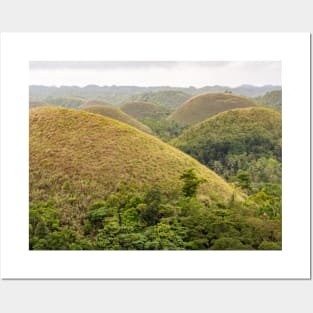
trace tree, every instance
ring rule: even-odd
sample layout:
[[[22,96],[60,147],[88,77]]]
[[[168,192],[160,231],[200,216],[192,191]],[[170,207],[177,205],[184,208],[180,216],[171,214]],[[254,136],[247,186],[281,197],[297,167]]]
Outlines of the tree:
[[[161,191],[157,188],[154,188],[147,192],[144,198],[144,203],[141,205],[140,212],[141,221],[147,224],[148,226],[155,225],[159,222],[160,215],[159,212],[160,206],[162,202],[162,195]]]
[[[245,246],[240,240],[236,238],[231,238],[223,237],[216,240],[215,239],[213,246],[209,249],[214,250],[240,250],[251,249],[251,247],[249,246]]]
[[[249,174],[245,171],[241,170],[239,170],[237,174],[237,176],[233,177],[233,181],[237,182],[240,187],[248,191],[252,190],[251,189],[251,183]]]
[[[197,191],[198,188],[201,183],[205,181],[204,179],[197,177],[197,176],[194,169],[192,168],[188,168],[190,169],[186,169],[180,177],[184,182],[184,184],[182,190],[185,197],[193,197],[196,195]]]

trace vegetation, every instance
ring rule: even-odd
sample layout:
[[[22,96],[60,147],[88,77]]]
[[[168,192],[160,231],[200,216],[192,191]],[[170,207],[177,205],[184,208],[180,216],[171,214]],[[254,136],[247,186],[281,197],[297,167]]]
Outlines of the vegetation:
[[[172,144],[194,157],[230,182],[234,184],[237,190],[240,190],[249,196],[249,200],[253,200],[259,207],[259,212],[271,218],[275,218],[279,221],[281,217],[281,198],[282,194],[281,181],[282,177],[281,124],[281,112],[272,109],[259,107],[254,108],[236,109],[221,113],[205,121],[194,126],[182,133],[178,138],[171,141]]]
[[[181,134],[181,133],[185,128],[185,126],[183,126],[174,121],[166,119],[167,118],[160,118],[146,118],[141,120],[143,124],[147,125],[153,132],[155,135],[164,141],[167,142],[172,139],[175,138]]]
[[[83,108],[82,109],[95,106],[108,106],[110,105],[106,102],[100,99],[91,99],[89,100],[88,100],[82,104],[79,108]]]
[[[160,91],[148,92],[132,96],[131,98],[132,100],[150,102],[166,106],[167,108],[174,109],[176,108],[192,97],[192,95],[187,93],[183,91],[175,90],[162,90]]]
[[[201,183],[205,182],[205,179],[201,179],[198,177],[197,176],[193,168],[191,168],[186,170],[185,170],[181,176],[180,177],[184,182],[184,184],[182,188],[183,195],[186,197],[195,197],[197,193],[198,188]]]
[[[156,104],[154,103],[142,101],[131,101],[123,104],[121,108],[124,112],[136,119],[140,120],[141,121],[145,119],[158,119],[163,118],[169,115],[170,113],[169,109],[161,105]]]
[[[163,140],[169,140],[176,148],[149,134],[128,125],[132,122],[138,125],[143,125],[121,111],[98,102],[96,106],[87,102],[82,111],[56,107],[35,108],[30,110],[29,175],[30,188],[29,233],[29,248],[33,250],[253,250],[280,250],[282,241],[281,222],[282,213],[281,156],[281,112],[269,108],[255,107],[236,109],[220,113],[187,129],[182,125],[173,120],[167,120],[169,109],[145,102],[135,105],[131,102],[130,109]],[[228,92],[225,97],[234,96]]]
[[[61,106],[67,108],[77,108],[84,104],[85,103],[85,99],[80,98],[76,97],[61,97],[59,98],[47,98],[46,101],[48,103],[51,105]]]
[[[268,92],[264,95],[263,96],[255,97],[254,99],[258,104],[275,108],[280,109],[282,108],[282,90],[273,90],[275,91]]]
[[[83,110],[88,112],[102,115],[119,121],[125,123],[138,129],[148,133],[152,133],[151,129],[147,126],[143,124],[138,121],[117,108],[111,107],[103,104],[101,105],[92,105],[89,103],[98,103],[101,101],[88,101],[86,105],[87,106],[83,106]]]
[[[160,86],[152,87],[126,86],[106,86],[88,85],[84,87],[74,86],[62,86],[58,87],[52,86],[31,85],[29,89],[31,98],[42,100],[49,98],[76,97],[86,99],[99,99],[111,104],[112,105],[118,105],[126,101],[133,100],[144,100],[159,103],[159,101],[153,101],[150,97],[150,93],[156,93],[161,92],[161,96],[156,94],[156,98],[151,95],[155,100],[162,100],[159,104],[174,103],[171,99],[179,99],[179,93],[175,94],[177,92],[181,92],[192,95],[197,95],[210,92],[213,93],[223,92],[228,90],[235,94],[251,97],[261,96],[268,92],[282,88],[278,86],[267,85],[263,86],[243,85],[233,88],[226,86],[205,86],[200,88],[190,87],[185,88],[181,87]],[[149,94],[149,99],[142,99],[140,94]],[[174,96],[171,95],[168,91],[174,91]]]
[[[139,120],[144,124],[148,126],[153,132],[153,133],[161,139],[166,142],[173,138],[177,137],[181,133],[185,126],[179,124],[175,121],[168,120],[167,118],[170,113],[169,109],[162,105],[144,101],[132,101],[124,104],[121,109],[126,113],[135,118]]]
[[[174,188],[166,192],[157,186],[146,189],[141,192],[127,192],[122,188],[117,192],[101,200],[93,202],[88,208],[87,212],[81,217],[80,224],[74,227],[62,217],[61,211],[53,201],[31,204],[29,225],[30,243],[30,249],[41,250],[172,250],[249,250],[254,249],[277,250],[281,249],[281,231],[279,218],[263,214],[252,200],[241,202],[230,201],[227,205],[201,202],[195,195],[200,181],[192,169],[188,169],[180,176],[184,182],[183,191]]]
[[[231,94],[229,92],[225,93],[208,93],[199,95],[192,98],[186,102],[170,115],[169,119],[175,121],[180,124],[185,125],[193,125],[206,119],[216,114],[230,109],[255,106],[255,103],[251,100],[244,97]]]
[[[36,100],[31,98],[29,100],[29,108],[33,108],[45,106],[47,106],[49,105],[45,102],[40,100]]]
[[[197,175],[207,180],[199,189],[199,195],[209,201],[227,202],[233,196],[233,189],[222,179],[213,172],[186,154],[154,137],[118,121],[99,115],[77,110],[72,110],[54,107],[30,109],[30,202],[46,201],[52,198],[56,200],[69,215],[73,217],[81,211],[85,211],[92,202],[103,198],[105,194],[115,193],[122,185],[130,189],[163,184],[165,190],[172,185],[183,185],[179,177],[186,168],[194,168]]]
[[[186,130],[177,138],[171,141],[172,144],[195,158],[227,179],[238,174],[239,170],[250,171],[252,180],[256,182],[265,180],[264,176],[279,174],[281,170],[280,166],[281,160],[281,113],[272,109],[260,107],[254,107],[255,108],[238,109],[227,111],[219,114]]]
[[[279,89],[282,87],[280,86],[269,85],[259,86],[255,86],[247,84],[244,84],[237,87],[233,87],[233,88],[226,86],[221,86],[217,85],[213,86],[207,86],[197,89],[195,93],[193,94],[200,94],[209,92],[214,93],[224,92],[227,91],[234,94],[239,95],[241,95],[247,97],[252,97],[261,96],[268,92]]]

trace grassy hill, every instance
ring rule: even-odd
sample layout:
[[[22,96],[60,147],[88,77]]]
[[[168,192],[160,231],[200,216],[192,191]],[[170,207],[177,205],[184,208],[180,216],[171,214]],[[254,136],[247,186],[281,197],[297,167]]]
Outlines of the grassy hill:
[[[84,107],[83,105],[83,110],[88,112],[102,115],[119,121],[127,124],[147,133],[152,133],[152,130],[147,126],[138,121],[125,113],[119,109],[105,105],[91,105],[94,103],[101,103],[100,101],[96,101],[92,100],[94,101],[88,101]]]
[[[253,99],[259,104],[265,106],[269,106],[274,108],[281,109],[282,105],[282,90],[276,90],[269,92],[262,96],[256,97]]]
[[[235,109],[220,113],[202,122],[197,124],[186,130],[177,138],[171,141],[172,144],[189,154],[228,179],[232,176],[237,174],[238,170],[248,170],[252,164],[256,166],[255,162],[262,158],[267,162],[270,158],[278,167],[282,157],[281,147],[282,129],[282,121],[281,112],[269,108],[259,107],[252,107],[250,108]],[[255,175],[261,174],[261,169],[255,169]],[[269,173],[274,175],[274,169],[272,173],[267,169]]]
[[[129,115],[139,120],[142,120],[148,118],[156,119],[163,118],[169,115],[170,113],[169,109],[161,105],[150,102],[142,101],[131,101],[124,103],[121,107],[122,111],[123,111]]]
[[[179,184],[179,177],[186,168],[194,167],[197,174],[209,181],[203,185],[202,190],[209,199],[225,200],[232,196],[232,190],[228,184],[214,173],[184,153],[154,137],[125,124],[102,116],[81,111],[50,107],[30,110],[30,201],[44,201],[51,197],[64,202],[70,196],[75,196],[78,203],[83,204],[102,197],[105,193],[116,191],[121,184],[141,187],[147,184],[151,185],[163,182]],[[69,202],[65,206],[72,206]]]
[[[177,90],[161,90],[163,91],[148,92],[132,96],[132,100],[151,102],[153,103],[160,104],[172,109],[176,108],[186,101],[192,97],[193,96],[185,92]]]
[[[103,100],[99,99],[92,99],[88,100],[82,104],[79,108],[86,108],[92,106],[109,106],[110,104]]]
[[[177,122],[183,125],[192,125],[202,121],[218,113],[228,110],[236,108],[249,107],[255,105],[254,101],[244,97],[226,93],[206,93],[194,97],[188,100],[169,116],[169,119]]]

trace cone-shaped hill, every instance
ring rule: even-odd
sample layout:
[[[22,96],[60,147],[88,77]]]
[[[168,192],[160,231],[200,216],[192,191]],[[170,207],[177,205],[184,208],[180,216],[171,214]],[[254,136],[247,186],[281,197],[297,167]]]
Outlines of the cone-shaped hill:
[[[235,109],[220,113],[202,122],[197,124],[186,130],[178,137],[172,140],[171,144],[192,156],[204,164],[227,177],[229,173],[241,167],[243,162],[249,163],[260,158],[270,158],[281,162],[281,157],[282,119],[281,112],[273,109],[262,107],[253,107],[249,108]],[[221,168],[218,171],[217,167]]]
[[[150,133],[152,133],[152,130],[147,126],[138,121],[117,108],[112,107],[105,105],[90,105],[83,108],[83,110],[91,113],[98,114],[117,120],[127,124],[145,132]]]
[[[82,109],[92,106],[109,106],[110,104],[102,100],[98,99],[91,99],[87,101],[80,106],[80,108],[84,108]]]
[[[168,116],[170,114],[169,109],[161,105],[150,102],[142,101],[131,101],[124,103],[121,108],[124,112],[133,117],[139,120],[142,120],[147,118],[150,119],[157,119]]]
[[[193,125],[202,121],[218,113],[232,109],[248,107],[255,106],[255,102],[245,97],[240,96],[226,93],[207,93],[205,94],[197,95],[188,100],[169,116],[169,119],[177,122],[183,125]]]
[[[103,198],[105,194],[117,191],[121,185],[131,188],[140,188],[145,186],[164,185],[177,187],[182,183],[179,177],[187,168],[193,168],[198,176],[208,181],[201,185],[199,196],[213,202],[217,201],[222,203],[229,200],[233,194],[232,188],[220,177],[194,159],[175,148],[154,137],[118,121],[99,115],[77,110],[52,107],[30,109],[30,202],[47,201],[52,198],[60,202],[62,206],[74,209],[78,207],[87,207],[94,201]],[[75,197],[75,203],[67,202],[69,197]]]

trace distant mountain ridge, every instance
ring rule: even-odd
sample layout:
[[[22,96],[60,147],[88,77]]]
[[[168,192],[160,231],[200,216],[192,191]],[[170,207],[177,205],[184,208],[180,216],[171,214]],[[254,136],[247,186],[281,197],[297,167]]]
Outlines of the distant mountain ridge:
[[[137,95],[139,100],[142,93],[150,93],[162,91],[180,91],[191,95],[192,96],[209,92],[225,92],[225,91],[244,96],[253,97],[261,96],[268,92],[275,90],[281,90],[281,86],[275,85],[256,86],[245,84],[237,87],[232,87],[216,85],[214,86],[205,86],[200,88],[192,87],[181,87],[159,86],[151,87],[129,86],[108,86],[88,85],[84,87],[74,86],[59,86],[61,87],[52,86],[32,85],[29,87],[30,97],[31,97],[37,100],[44,100],[49,102],[49,98],[65,97],[80,97],[84,99],[99,98],[104,100],[113,105],[118,105],[132,97],[134,101]]]

